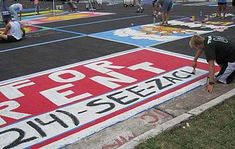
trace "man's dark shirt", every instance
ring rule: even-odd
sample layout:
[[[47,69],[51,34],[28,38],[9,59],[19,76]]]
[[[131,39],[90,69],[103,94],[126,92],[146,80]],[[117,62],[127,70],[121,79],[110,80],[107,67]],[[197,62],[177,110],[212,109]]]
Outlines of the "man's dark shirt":
[[[223,37],[219,36],[209,36],[205,38],[204,44],[205,48],[203,49],[205,53],[207,61],[214,60],[219,64],[222,64],[230,62],[235,62],[235,48],[233,44],[227,39]]]

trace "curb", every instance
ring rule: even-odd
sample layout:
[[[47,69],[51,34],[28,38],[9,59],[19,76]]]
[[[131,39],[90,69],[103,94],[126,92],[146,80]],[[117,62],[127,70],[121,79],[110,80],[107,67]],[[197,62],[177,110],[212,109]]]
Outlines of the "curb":
[[[140,143],[150,138],[160,134],[161,133],[166,130],[170,129],[183,122],[187,120],[192,117],[196,116],[213,107],[221,103],[227,99],[235,95],[235,89],[233,89],[228,92],[210,101],[195,108],[185,113],[170,120],[158,126],[157,127],[146,132],[141,135],[138,136],[132,140],[124,144],[117,149],[132,149]]]

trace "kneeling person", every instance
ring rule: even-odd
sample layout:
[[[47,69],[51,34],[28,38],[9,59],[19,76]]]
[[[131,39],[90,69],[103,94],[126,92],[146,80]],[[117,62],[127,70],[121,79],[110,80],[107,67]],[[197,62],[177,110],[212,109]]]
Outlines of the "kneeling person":
[[[5,25],[5,29],[3,33],[4,34],[0,34],[0,42],[14,42],[22,40],[22,39],[25,35],[25,32],[22,25],[21,26],[20,22],[16,21],[11,21],[13,20],[9,19],[5,21],[6,27]]]
[[[194,35],[191,39],[189,43],[190,47],[196,49],[197,51],[192,65],[195,69],[197,65],[197,60],[202,53],[204,52],[208,63],[209,65],[208,70],[209,68],[209,74],[208,78],[209,80],[207,86],[207,91],[210,92],[213,90],[214,78],[219,82],[224,84],[228,84],[231,83],[235,75],[235,46],[227,39],[223,37],[219,36],[209,36],[204,38],[204,37],[198,35]],[[219,73],[216,77],[214,76],[215,62],[217,62],[221,68],[220,72]]]

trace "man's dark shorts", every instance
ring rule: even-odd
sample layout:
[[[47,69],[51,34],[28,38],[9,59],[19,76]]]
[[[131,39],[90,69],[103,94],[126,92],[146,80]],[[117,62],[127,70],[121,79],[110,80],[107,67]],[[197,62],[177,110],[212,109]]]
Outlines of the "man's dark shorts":
[[[20,41],[22,39],[18,40],[13,36],[11,35],[7,35],[7,39],[4,39],[0,40],[0,43],[4,43],[15,42]]]

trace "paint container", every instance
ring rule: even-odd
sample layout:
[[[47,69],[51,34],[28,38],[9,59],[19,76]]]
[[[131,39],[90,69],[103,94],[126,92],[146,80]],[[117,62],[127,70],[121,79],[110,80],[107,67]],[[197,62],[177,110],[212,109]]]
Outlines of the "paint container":
[[[217,17],[217,13],[214,13],[209,17],[213,18]]]
[[[153,25],[156,25],[156,16],[154,16],[153,21]]]
[[[196,16],[191,16],[191,21],[193,21],[194,22],[196,18],[194,17]]]
[[[204,20],[201,22],[201,28],[206,28],[206,24]]]
[[[204,19],[204,23],[205,22],[209,20],[209,15],[205,15]]]

